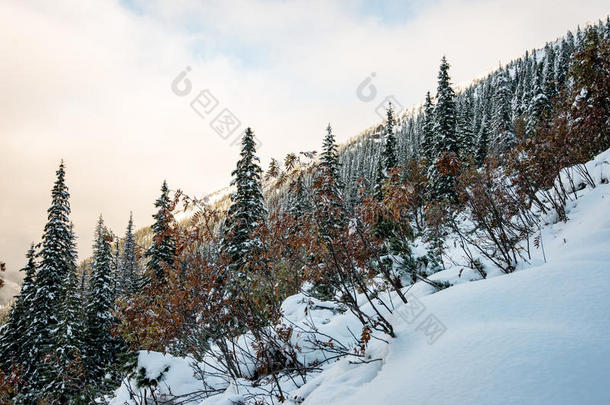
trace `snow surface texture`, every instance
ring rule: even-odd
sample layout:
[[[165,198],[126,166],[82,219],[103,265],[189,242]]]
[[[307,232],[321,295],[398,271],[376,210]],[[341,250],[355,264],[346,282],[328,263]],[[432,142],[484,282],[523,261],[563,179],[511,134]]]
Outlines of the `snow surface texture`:
[[[459,276],[459,265],[435,274],[430,278],[450,281],[457,285],[433,294],[428,287],[418,283],[410,289],[411,303],[399,307],[394,319],[397,337],[388,344],[373,340],[366,353],[381,360],[363,364],[354,364],[345,358],[329,364],[299,388],[287,384],[286,391],[290,392],[288,403],[311,404],[549,404],[610,404],[610,391],[605,385],[610,379],[610,189],[607,179],[610,175],[610,149],[587,165],[598,187],[579,190],[578,198],[568,202],[567,210],[569,221],[556,223],[551,217],[541,231],[546,263],[540,249],[533,251],[531,264],[523,263],[517,272],[507,275],[492,271],[493,278],[469,282],[476,274],[464,272]],[[151,376],[166,366],[171,366],[162,384],[176,394],[185,393],[202,385],[194,377],[188,361],[158,354],[141,352],[140,366],[146,367]],[[334,336],[348,335],[346,327],[358,329],[350,315],[332,310],[334,304],[315,302],[315,308],[308,311],[316,324]],[[286,318],[295,323],[303,321],[308,299],[298,295],[287,299],[283,306]],[[223,393],[204,400],[201,405],[237,404],[243,398],[232,386]],[[123,404],[128,399],[126,387],[121,386],[112,404]],[[312,352],[303,355],[323,359],[323,354]]]

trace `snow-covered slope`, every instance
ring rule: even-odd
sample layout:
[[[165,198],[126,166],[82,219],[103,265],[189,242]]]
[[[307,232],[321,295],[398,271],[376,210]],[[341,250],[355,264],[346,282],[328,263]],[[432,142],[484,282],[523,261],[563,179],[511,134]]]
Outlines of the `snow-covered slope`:
[[[389,345],[389,350],[375,374],[358,365],[336,364],[327,370],[321,384],[306,397],[305,404],[552,404],[610,404],[610,392],[605,385],[610,378],[610,187],[602,185],[577,201],[571,213],[572,220],[567,223],[553,226],[546,236],[549,262],[532,268],[492,279],[463,284],[420,298],[428,313],[433,314],[445,325],[447,331],[431,345],[422,330],[403,321],[398,327],[398,338]],[[370,381],[363,381],[362,374],[371,375]]]
[[[587,165],[598,185],[579,192],[578,198],[568,202],[569,222],[549,223],[542,227],[542,244],[545,250],[546,263],[540,249],[535,251],[530,264],[523,264],[517,272],[482,280],[462,283],[433,294],[423,285],[409,290],[417,296],[409,302],[418,308],[399,307],[394,320],[397,337],[388,344],[372,340],[368,352],[375,361],[355,364],[346,358],[328,365],[318,375],[311,375],[306,384],[298,388],[286,383],[291,403],[321,404],[610,404],[610,390],[604,385],[610,378],[610,188],[607,178],[610,173],[610,151],[606,151]],[[174,394],[184,393],[198,385],[186,361],[151,353],[141,353],[140,364],[153,372],[171,366],[165,379]],[[313,314],[325,328],[334,328],[336,336],[350,323],[349,314],[336,314],[322,309]],[[230,404],[243,398],[233,386],[224,393],[204,400],[201,404]],[[299,296],[288,298],[284,306],[287,318],[299,319]],[[455,279],[457,268],[435,274],[436,279]],[[113,403],[124,403],[127,391],[122,386]]]
[[[409,323],[399,317],[396,324],[398,337],[390,345],[380,364],[354,366],[343,360],[326,369],[315,390],[305,386],[300,389],[308,393],[303,404],[555,404],[610,404],[610,392],[605,385],[610,379],[610,188],[606,183],[610,171],[610,154],[608,150],[587,165],[600,185],[594,189],[586,189],[577,200],[569,202],[567,223],[549,224],[543,228],[543,245],[546,251],[547,264],[543,262],[541,250],[532,261],[543,264],[524,267],[521,271],[484,280],[461,284],[419,299],[426,309],[419,318]],[[430,314],[436,317],[446,329],[431,345],[421,324]]]

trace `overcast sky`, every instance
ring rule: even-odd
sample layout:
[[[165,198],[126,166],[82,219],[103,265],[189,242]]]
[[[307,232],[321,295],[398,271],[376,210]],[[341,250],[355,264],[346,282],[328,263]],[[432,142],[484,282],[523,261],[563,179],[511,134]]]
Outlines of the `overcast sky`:
[[[271,156],[319,148],[326,124],[331,122],[341,143],[378,120],[375,109],[386,96],[393,95],[404,107],[419,103],[428,89],[434,91],[439,59],[445,54],[452,66],[451,73],[454,83],[467,83],[528,50],[564,34],[567,30],[607,16],[608,1],[506,0],[386,1],[296,1],[265,0],[205,1],[94,0],[0,1],[0,7],[0,260],[6,261],[11,281],[22,264],[29,244],[40,240],[50,199],[50,191],[60,159],[65,160],[81,260],[90,254],[95,221],[100,212],[114,232],[122,235],[131,209],[137,226],[148,225],[162,180],[166,178],[171,188],[199,196],[226,186],[239,151],[234,139],[247,125],[252,127],[262,144],[259,153],[265,165]],[[218,114],[225,118],[227,109],[241,124],[231,135],[225,126],[221,135],[209,126]],[[375,98],[366,102],[356,96],[357,87],[374,72]],[[188,82],[174,79],[184,71]],[[15,293],[9,287],[3,295]]]

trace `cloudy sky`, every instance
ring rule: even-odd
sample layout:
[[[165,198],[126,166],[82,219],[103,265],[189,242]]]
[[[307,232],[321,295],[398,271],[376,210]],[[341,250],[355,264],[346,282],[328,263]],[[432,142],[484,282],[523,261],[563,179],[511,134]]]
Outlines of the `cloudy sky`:
[[[264,164],[289,152],[318,149],[327,122],[332,122],[339,141],[346,140],[377,121],[376,106],[387,96],[393,95],[404,107],[420,102],[427,90],[434,90],[438,63],[443,54],[451,61],[454,84],[467,83],[528,50],[562,35],[568,29],[604,18],[608,12],[607,1],[461,0],[368,2],[364,0],[313,1],[247,0],[218,1],[78,0],[1,0],[0,7],[0,260],[7,261],[9,282],[14,280],[30,242],[40,240],[57,165],[64,158],[81,259],[89,254],[96,217],[101,213],[112,230],[122,235],[131,209],[137,226],[148,225],[161,182],[166,178],[171,188],[180,188],[191,195],[202,195],[226,186],[237,155],[236,134],[251,125],[261,142],[260,155]],[[356,97],[358,85],[373,73],[376,96],[368,102]],[[228,113],[238,125],[222,126]]]

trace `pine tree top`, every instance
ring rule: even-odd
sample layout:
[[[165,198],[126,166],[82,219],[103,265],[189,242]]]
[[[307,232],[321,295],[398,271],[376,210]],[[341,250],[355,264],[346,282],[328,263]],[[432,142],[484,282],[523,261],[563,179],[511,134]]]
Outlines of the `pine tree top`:
[[[258,239],[253,239],[251,233],[259,225],[264,223],[267,212],[265,206],[261,183],[262,170],[259,164],[259,160],[256,156],[256,146],[252,129],[248,127],[242,139],[242,149],[240,154],[241,158],[237,163],[236,168],[232,173],[233,177],[232,184],[236,185],[236,190],[231,196],[231,205],[227,213],[225,235],[222,248],[231,256],[231,264],[234,269],[241,269],[242,265],[248,260],[248,253],[253,249],[257,248],[260,244]]]
[[[327,132],[324,138],[323,145],[323,149],[321,157],[320,168],[325,176],[331,176],[338,184],[339,178],[339,174],[338,169],[339,165],[338,150],[334,135],[330,123],[329,123],[326,129]]]

